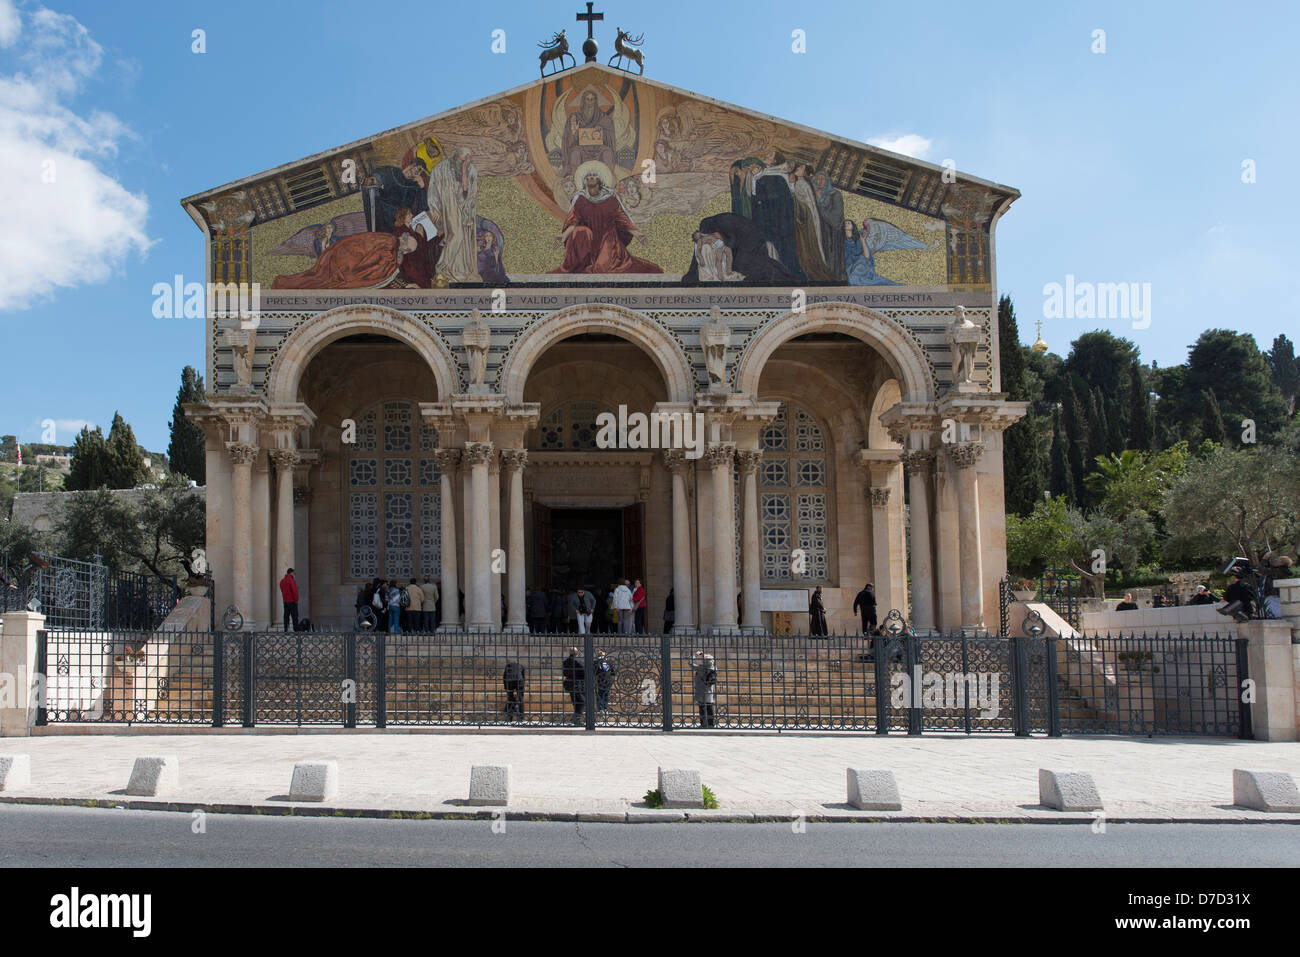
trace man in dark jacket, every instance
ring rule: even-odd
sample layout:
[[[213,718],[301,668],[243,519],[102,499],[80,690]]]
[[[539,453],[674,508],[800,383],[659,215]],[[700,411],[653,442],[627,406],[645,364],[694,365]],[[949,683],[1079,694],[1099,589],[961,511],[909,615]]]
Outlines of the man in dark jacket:
[[[863,634],[870,636],[876,628],[877,622],[877,607],[872,584],[868,582],[853,600],[853,611],[860,611]]]
[[[1224,599],[1227,604],[1223,608],[1217,609],[1223,614],[1232,616],[1239,621],[1245,621],[1252,617],[1255,598],[1254,590],[1244,582],[1240,575],[1234,574],[1232,583],[1225,589]]]
[[[519,661],[511,661],[506,664],[503,674],[503,685],[506,692],[507,702],[506,709],[507,721],[512,721],[517,717],[521,722],[524,718],[523,702],[525,686],[525,670]]]
[[[1205,585],[1198,585],[1195,593],[1190,599],[1189,604],[1194,605],[1214,604],[1217,598],[1209,591]]]
[[[577,725],[582,724],[584,720],[585,704],[585,669],[583,664],[578,658],[579,653],[577,647],[571,647],[562,665],[563,690],[569,694],[573,705],[573,711],[572,724]]]

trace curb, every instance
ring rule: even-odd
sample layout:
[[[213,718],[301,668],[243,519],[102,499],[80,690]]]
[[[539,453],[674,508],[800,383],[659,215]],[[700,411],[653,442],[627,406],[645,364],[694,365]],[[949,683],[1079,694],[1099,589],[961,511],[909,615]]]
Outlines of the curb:
[[[252,816],[316,817],[399,820],[437,820],[516,821],[641,824],[649,823],[790,824],[795,815],[717,809],[710,812],[682,811],[603,811],[585,812],[523,809],[469,810],[430,810],[332,807],[315,804],[206,804],[194,802],[0,796],[0,805],[14,805],[117,809],[190,813],[195,812]],[[1090,815],[1031,816],[1023,815],[979,816],[884,814],[851,814],[833,811],[802,816],[803,823],[992,824],[1092,825],[1096,819]],[[1215,818],[1181,817],[1105,817],[1106,824],[1198,824],[1215,825],[1300,824],[1300,816],[1262,816],[1258,817]]]

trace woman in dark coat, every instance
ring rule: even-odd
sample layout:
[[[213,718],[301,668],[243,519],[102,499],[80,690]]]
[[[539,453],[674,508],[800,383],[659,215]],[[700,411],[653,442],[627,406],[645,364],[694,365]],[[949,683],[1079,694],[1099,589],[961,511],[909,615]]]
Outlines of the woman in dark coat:
[[[821,586],[817,586],[810,599],[809,607],[810,623],[810,629],[809,634],[815,636],[823,636],[828,634],[826,615],[823,602]]]

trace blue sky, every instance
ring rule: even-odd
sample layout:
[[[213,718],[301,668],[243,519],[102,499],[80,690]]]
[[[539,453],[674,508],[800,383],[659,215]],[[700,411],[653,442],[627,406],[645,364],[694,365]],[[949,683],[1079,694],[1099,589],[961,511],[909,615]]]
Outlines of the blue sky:
[[[1045,319],[1043,335],[1062,355],[1079,332],[1102,327],[1135,340],[1145,359],[1174,365],[1205,327],[1250,331],[1266,347],[1279,332],[1300,333],[1300,277],[1293,183],[1300,172],[1300,90],[1294,48],[1300,3],[992,3],[852,3],[605,3],[597,35],[607,59],[616,24],[644,34],[648,77],[853,139],[868,140],[1019,189],[1023,193],[997,227],[998,286],[1015,300],[1023,339],[1031,342],[1049,282],[1137,282],[1151,285],[1151,325],[1136,331],[1128,319]],[[119,409],[147,448],[162,450],[182,365],[203,363],[202,320],[153,318],[151,287],[178,274],[202,280],[202,236],[177,202],[181,197],[519,85],[537,76],[535,41],[564,26],[577,36],[576,2],[368,4],[322,0],[51,0],[0,0],[0,335],[5,359],[0,387],[0,432],[39,442],[43,418],[59,422],[57,441],[67,444],[83,420],[106,426]],[[506,29],[506,54],[491,53],[491,32]],[[806,31],[806,54],[790,52],[794,29]],[[206,54],[191,52],[193,30],[206,30]],[[1243,161],[1254,160],[1256,183],[1242,183]],[[1105,30],[1105,53],[1093,53],[1095,30]],[[47,159],[55,159],[53,184],[41,181]]]

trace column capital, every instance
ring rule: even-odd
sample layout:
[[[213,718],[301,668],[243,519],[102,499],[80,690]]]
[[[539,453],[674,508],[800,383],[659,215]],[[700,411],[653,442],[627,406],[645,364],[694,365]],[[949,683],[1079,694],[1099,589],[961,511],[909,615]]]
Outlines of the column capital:
[[[888,487],[872,486],[868,489],[873,508],[885,508],[888,506],[891,489]]]
[[[527,463],[528,453],[526,449],[504,449],[500,453],[501,468],[508,473],[512,473],[523,470]]]
[[[490,475],[499,475],[501,468],[501,455],[494,446],[492,450],[489,454],[488,462]]]
[[[711,447],[704,453],[703,460],[706,468],[711,470],[731,466],[735,452],[734,445],[722,443]]]
[[[495,447],[491,442],[471,442],[466,444],[463,453],[463,458],[466,464],[472,467],[478,465],[488,464],[494,457]]]
[[[310,505],[313,495],[313,490],[311,486],[303,485],[293,487],[293,500],[295,505]]]
[[[924,449],[917,449],[904,454],[902,460],[905,467],[914,472],[925,472],[933,468],[937,454],[934,450]]]
[[[247,465],[252,465],[257,457],[260,450],[258,446],[252,444],[233,442],[226,445],[234,465],[242,466]]]
[[[299,454],[293,449],[276,448],[269,450],[268,454],[277,469],[281,471],[293,469],[299,462]]]
[[[755,449],[743,449],[736,451],[736,459],[737,465],[742,475],[752,474],[756,472],[762,457],[762,451]]]
[[[663,461],[666,468],[672,473],[684,475],[688,473],[690,466],[690,460],[686,459],[685,451],[680,449],[667,449],[662,452]]]
[[[445,474],[451,474],[456,471],[461,460],[461,450],[454,448],[440,448],[435,451],[434,456],[439,471]]]
[[[982,442],[965,442],[951,446],[948,453],[951,459],[959,469],[964,469],[974,467],[980,459],[985,447]]]

